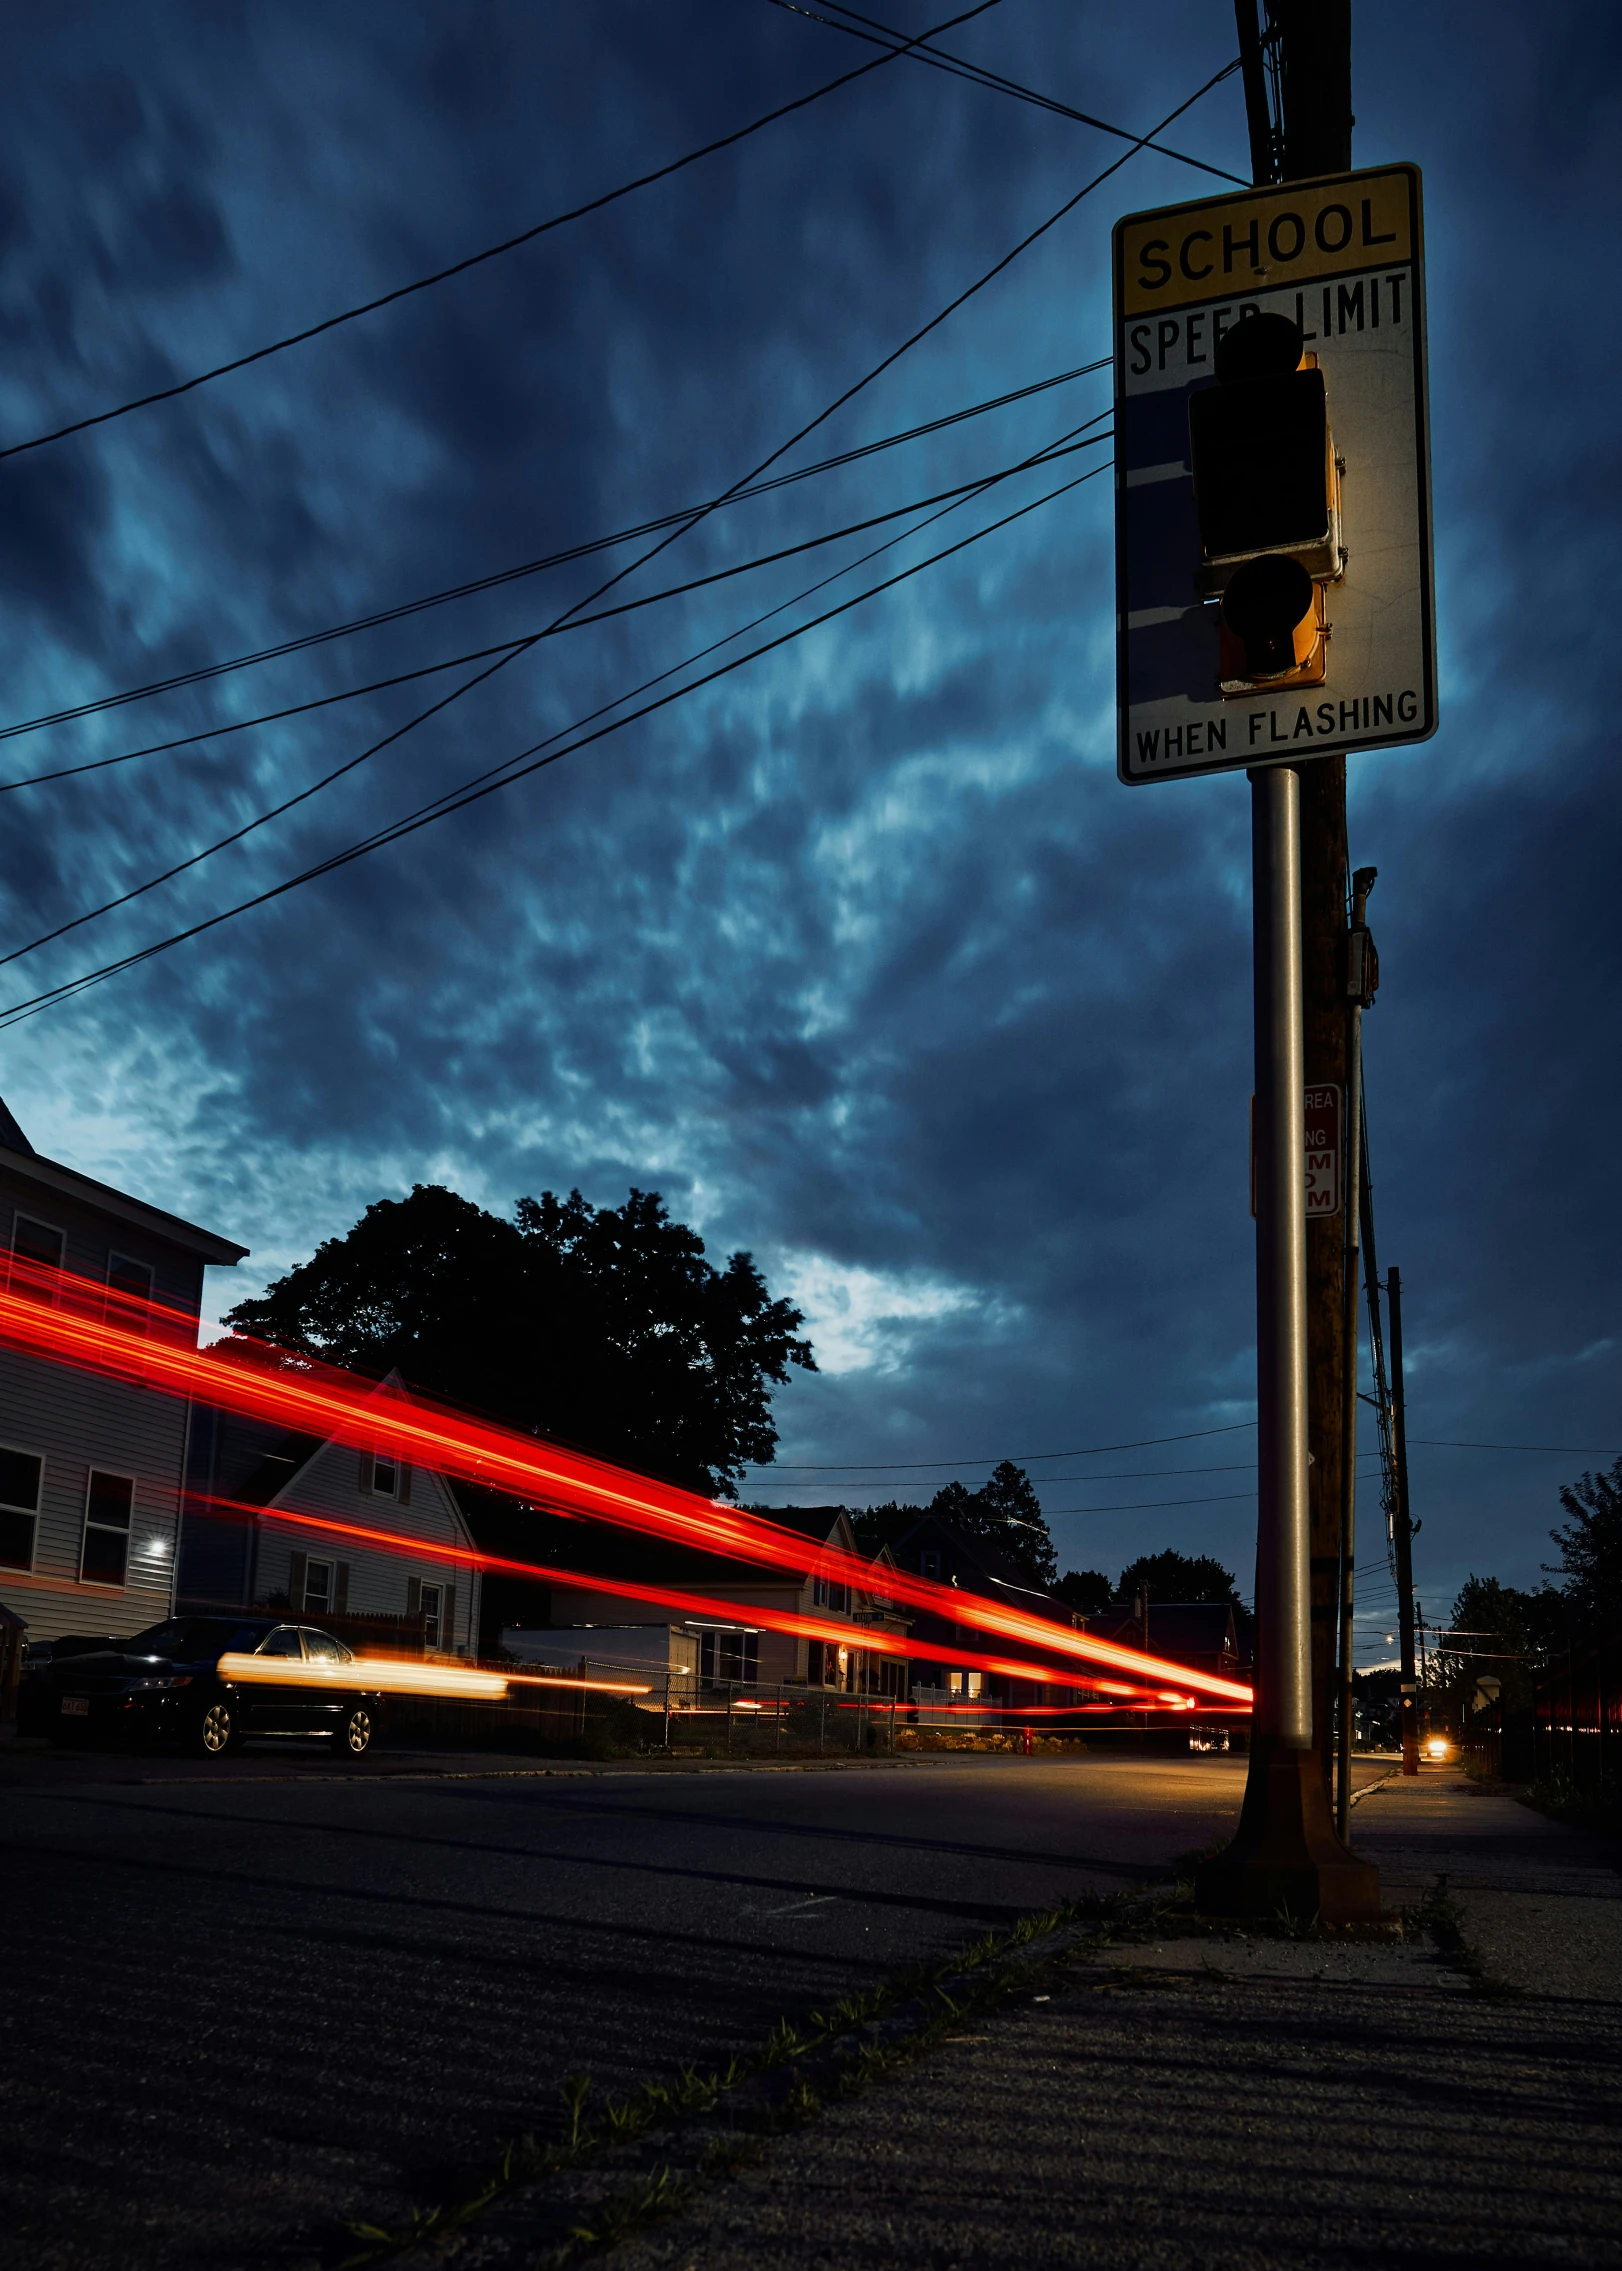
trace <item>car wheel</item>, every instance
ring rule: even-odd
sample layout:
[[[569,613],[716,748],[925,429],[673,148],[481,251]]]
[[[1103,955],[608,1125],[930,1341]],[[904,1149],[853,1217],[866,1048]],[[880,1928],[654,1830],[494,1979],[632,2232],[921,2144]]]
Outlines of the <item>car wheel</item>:
[[[332,1746],[336,1754],[357,1757],[364,1755],[371,1745],[374,1729],[371,1713],[364,1705],[356,1703],[347,1710],[338,1729],[332,1737]]]
[[[193,1747],[203,1756],[214,1758],[223,1756],[239,1746],[241,1737],[237,1714],[232,1704],[224,1699],[218,1699],[209,1705],[195,1724]]]

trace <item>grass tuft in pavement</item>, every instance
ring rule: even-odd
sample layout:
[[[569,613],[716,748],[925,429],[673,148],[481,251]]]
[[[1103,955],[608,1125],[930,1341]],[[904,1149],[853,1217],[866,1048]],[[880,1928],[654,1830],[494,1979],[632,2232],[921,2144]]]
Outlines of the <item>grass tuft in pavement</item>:
[[[1448,1890],[1446,1873],[1440,1874],[1417,1903],[1404,1912],[1404,1925],[1418,1936],[1428,1936],[1447,1967],[1467,1978],[1472,1993],[1494,2000],[1518,1999],[1522,1990],[1489,1974],[1483,1955],[1466,1936],[1463,1915]]]

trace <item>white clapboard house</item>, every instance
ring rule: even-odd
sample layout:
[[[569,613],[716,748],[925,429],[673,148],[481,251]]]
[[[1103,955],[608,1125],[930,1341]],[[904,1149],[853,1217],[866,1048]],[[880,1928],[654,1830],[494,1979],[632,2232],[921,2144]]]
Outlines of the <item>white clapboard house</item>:
[[[167,1616],[173,1604],[188,1421],[186,1403],[137,1385],[105,1379],[11,1349],[0,1348],[0,1603],[26,1622],[31,1642],[74,1633],[127,1635]],[[234,1266],[248,1249],[35,1152],[10,1112],[0,1103],[0,1264],[10,1290],[25,1289],[11,1257],[71,1272],[97,1286],[162,1302],[176,1315],[159,1329],[195,1346],[206,1266]]]
[[[353,1644],[415,1642],[434,1655],[476,1655],[479,1606],[474,1542],[450,1483],[442,1474],[397,1460],[382,1442],[362,1450],[197,1406],[193,1414],[178,1592],[180,1611],[265,1610],[291,1614],[330,1628]],[[393,1376],[375,1390],[378,1410],[409,1399],[403,1384]]]

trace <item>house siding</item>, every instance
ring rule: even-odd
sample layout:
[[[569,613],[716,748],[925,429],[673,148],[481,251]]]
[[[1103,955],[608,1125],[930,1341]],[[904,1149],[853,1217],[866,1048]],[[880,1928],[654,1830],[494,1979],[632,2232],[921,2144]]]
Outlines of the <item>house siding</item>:
[[[259,1516],[254,1588],[256,1602],[288,1589],[294,1553],[348,1565],[347,1611],[351,1614],[406,1615],[413,1581],[456,1588],[450,1629],[441,1636],[441,1652],[476,1653],[479,1572],[468,1564],[472,1541],[447,1482],[433,1471],[412,1468],[409,1504],[361,1487],[362,1453],[335,1443],[319,1450]],[[404,1541],[420,1543],[421,1551],[381,1546],[278,1517],[278,1510],[386,1531]]]
[[[321,1606],[311,1604],[304,1581],[310,1560],[333,1564],[329,1616],[404,1618],[418,1613],[424,1583],[443,1589],[440,1653],[476,1654],[481,1586],[474,1541],[449,1482],[433,1470],[401,1467],[402,1488],[393,1496],[375,1490],[372,1453],[335,1443],[319,1444],[263,1424],[200,1406],[193,1417],[177,1595],[182,1612],[279,1607],[290,1597],[295,1611],[320,1622]],[[348,1528],[384,1533],[388,1544],[346,1533]]]
[[[40,1504],[30,1569],[0,1566],[0,1597],[27,1621],[31,1640],[50,1639],[71,1631],[131,1634],[167,1615],[172,1601],[187,1417],[186,1404],[138,1387],[79,1373],[11,1350],[0,1350],[0,1445],[42,1457]],[[87,1483],[92,1468],[132,1478],[134,1487],[125,1581],[118,1586],[80,1581]]]
[[[166,1615],[172,1605],[188,1415],[187,1403],[143,1387],[102,1378],[14,1350],[0,1349],[0,1445],[42,1457],[40,1504],[29,1567],[0,1564],[0,1598],[27,1620],[30,1639],[51,1639],[70,1631],[130,1634]],[[105,1283],[112,1255],[122,1256],[152,1269],[154,1297],[180,1313],[174,1333],[193,1346],[204,1278],[201,1258],[159,1232],[15,1169],[0,1159],[0,1269],[8,1269],[19,1216],[62,1232],[64,1268],[93,1283]],[[87,1481],[92,1469],[130,1478],[134,1484],[125,1578],[121,1585],[83,1581],[81,1575]]]
[[[203,1262],[193,1253],[138,1220],[126,1220],[95,1205],[93,1201],[44,1184],[7,1166],[0,1156],[0,1244],[8,1257],[13,1248],[18,1215],[64,1232],[64,1267],[96,1283],[105,1283],[111,1256],[117,1254],[150,1266],[154,1274],[154,1298],[191,1315],[193,1345],[203,1283]]]

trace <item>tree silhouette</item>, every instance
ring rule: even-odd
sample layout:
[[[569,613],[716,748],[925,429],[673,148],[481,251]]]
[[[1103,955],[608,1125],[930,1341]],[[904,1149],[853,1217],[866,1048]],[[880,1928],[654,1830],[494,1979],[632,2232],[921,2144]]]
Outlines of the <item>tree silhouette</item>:
[[[1485,1676],[1496,1679],[1506,1708],[1519,1709],[1531,1700],[1530,1641],[1526,1595],[1496,1579],[1470,1575],[1453,1603],[1450,1645],[1438,1655],[1439,1680],[1465,1710],[1471,1709],[1478,1681]]]
[[[578,1193],[521,1200],[510,1222],[439,1186],[416,1186],[406,1200],[376,1202],[353,1229],[226,1316],[232,1328],[282,1347],[381,1375],[393,1367],[428,1392],[706,1493],[731,1494],[744,1467],[770,1461],[778,1439],[770,1417],[770,1385],[786,1382],[789,1365],[815,1370],[810,1344],[797,1336],[803,1313],[770,1293],[748,1253],[736,1253],[717,1271],[695,1232],[670,1218],[657,1194],[632,1189],[624,1207],[595,1209]]]
[[[1100,1571],[1071,1571],[1066,1573],[1053,1589],[1058,1599],[1082,1617],[1100,1613],[1110,1605],[1113,1591],[1110,1579]]]
[[[1042,1590],[1057,1580],[1057,1563],[1051,1536],[1037,1495],[1024,1470],[1004,1459],[981,1489],[971,1492],[958,1480],[947,1484],[936,1495],[928,1511],[949,1522],[969,1539],[991,1545],[1019,1569],[1030,1585]]]
[[[1139,1593],[1146,1595],[1151,1603],[1240,1603],[1234,1575],[1212,1557],[1190,1557],[1171,1549],[1141,1557],[1124,1569],[1114,1591],[1115,1602],[1128,1606]]]
[[[1578,1621],[1614,1625],[1622,1620],[1622,1460],[1620,1456],[1608,1472],[1585,1472],[1576,1484],[1560,1489],[1560,1502],[1572,1520],[1549,1533],[1562,1555],[1556,1571],[1565,1577],[1564,1593]]]

